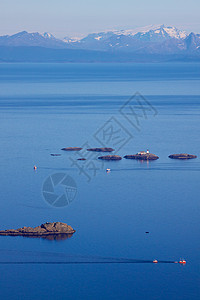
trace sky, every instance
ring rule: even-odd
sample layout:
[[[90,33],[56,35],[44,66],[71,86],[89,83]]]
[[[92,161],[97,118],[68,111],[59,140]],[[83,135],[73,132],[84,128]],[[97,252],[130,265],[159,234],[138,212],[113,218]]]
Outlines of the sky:
[[[168,26],[173,26],[191,32],[200,33],[200,20],[199,16],[200,10],[200,1],[198,0],[146,0],[92,0],[0,0],[0,35],[13,34],[25,30],[29,32],[50,32],[58,38],[62,38],[66,36],[82,36],[89,33],[115,29],[132,29],[149,25],[164,24]]]

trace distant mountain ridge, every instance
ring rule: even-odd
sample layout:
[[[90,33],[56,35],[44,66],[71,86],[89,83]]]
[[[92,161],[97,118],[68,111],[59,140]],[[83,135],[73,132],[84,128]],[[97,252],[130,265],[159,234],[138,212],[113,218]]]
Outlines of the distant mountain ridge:
[[[200,58],[200,34],[188,33],[186,31],[180,30],[175,27],[160,25],[156,25],[135,29],[106,31],[98,33],[93,33],[81,38],[74,38],[66,37],[62,40],[55,37],[50,33],[46,32],[42,34],[37,32],[35,33],[30,33],[24,31],[11,35],[0,36],[0,47],[28,47],[30,52],[31,47],[40,47],[52,49],[65,49],[91,51],[95,51],[102,52],[102,57],[106,53],[114,53],[116,58],[127,54],[130,60],[131,53],[135,61],[138,55],[140,58],[147,55],[154,56],[171,56],[175,55],[177,59],[179,55],[187,60],[187,56],[190,57]],[[0,57],[1,61],[5,58]]]
[[[194,51],[199,49],[200,43],[199,34],[192,33],[188,34],[184,31],[182,31],[174,27],[167,27],[164,25],[160,25],[158,26],[154,26],[146,27],[136,30],[130,30],[110,31],[98,33],[90,34],[84,38],[75,42],[73,42],[73,46],[82,49],[110,51],[138,52],[143,53],[178,53],[191,50]],[[189,46],[188,39],[194,40]],[[69,45],[72,45],[72,42],[68,42]]]
[[[15,47],[20,46],[28,46],[26,47],[35,46],[39,46],[49,48],[63,48],[65,44],[62,40],[56,39],[52,34],[48,33],[41,34],[37,32],[35,33],[28,33],[27,31],[23,31],[10,36],[9,35],[1,36],[0,37],[0,46],[10,46]]]

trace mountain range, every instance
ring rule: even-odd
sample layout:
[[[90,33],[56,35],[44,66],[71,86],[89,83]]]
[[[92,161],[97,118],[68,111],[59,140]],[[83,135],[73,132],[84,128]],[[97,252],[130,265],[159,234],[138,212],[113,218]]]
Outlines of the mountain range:
[[[189,61],[193,60],[200,61],[200,34],[190,33],[180,30],[174,27],[162,25],[157,25],[135,29],[137,30],[118,30],[106,31],[98,33],[93,33],[81,38],[76,38],[66,37],[62,39],[58,39],[50,33],[30,33],[23,31],[13,35],[0,36],[0,61],[55,61],[64,61],[68,62],[85,61],[85,62],[92,61],[118,61],[122,62],[139,61],[161,61],[180,60]]]

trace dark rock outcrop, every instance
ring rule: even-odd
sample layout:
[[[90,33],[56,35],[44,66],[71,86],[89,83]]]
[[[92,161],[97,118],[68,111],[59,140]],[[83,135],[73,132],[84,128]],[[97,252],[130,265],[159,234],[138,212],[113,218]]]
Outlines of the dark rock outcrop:
[[[51,223],[47,222],[45,223],[40,225],[40,226],[32,228],[33,227],[24,227],[17,229],[4,230],[0,231],[0,235],[3,236],[37,236],[60,235],[65,234],[70,235],[74,233],[75,231],[73,228],[65,223],[59,222],[55,222]]]
[[[79,151],[83,149],[80,147],[65,147],[67,148],[63,148],[60,150],[69,151]]]
[[[87,151],[102,152],[112,152],[115,150],[112,148],[104,147],[106,148],[93,148],[87,149]]]
[[[190,159],[197,158],[197,156],[195,155],[193,155],[185,153],[180,153],[182,154],[173,154],[168,156],[169,158],[174,159],[182,159],[180,160]]]
[[[150,153],[146,153],[142,154],[138,153],[139,154],[131,155],[125,155],[124,158],[129,159],[145,160],[156,160],[160,158],[154,154]]]
[[[120,160],[123,158],[121,156],[115,155],[108,155],[104,156],[98,157],[98,159],[107,160]]]

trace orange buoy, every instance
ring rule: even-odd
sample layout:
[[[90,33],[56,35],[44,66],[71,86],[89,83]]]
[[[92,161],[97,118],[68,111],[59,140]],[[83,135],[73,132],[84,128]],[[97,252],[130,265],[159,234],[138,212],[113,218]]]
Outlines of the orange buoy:
[[[34,165],[33,169],[34,167],[34,171],[35,170],[38,168]]]

